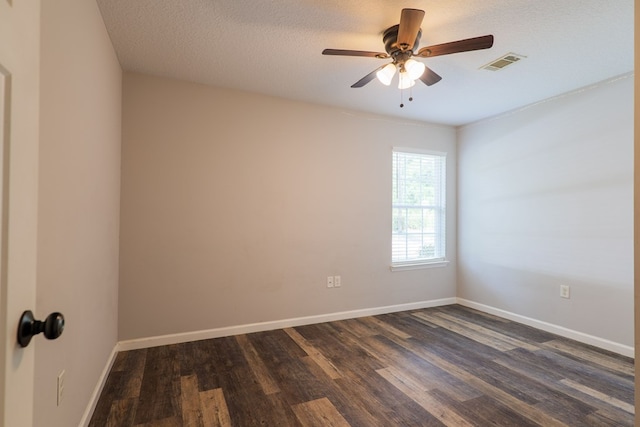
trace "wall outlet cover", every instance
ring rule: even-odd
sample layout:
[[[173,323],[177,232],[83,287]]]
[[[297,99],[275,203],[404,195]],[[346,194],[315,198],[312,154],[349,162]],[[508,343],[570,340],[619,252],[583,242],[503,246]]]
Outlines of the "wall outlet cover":
[[[64,386],[65,378],[65,370],[62,370],[57,377],[57,406],[60,406],[62,402],[64,395],[64,390],[65,384]]]
[[[327,287],[329,288],[333,288],[334,286],[334,277],[332,276],[328,276],[327,279]]]

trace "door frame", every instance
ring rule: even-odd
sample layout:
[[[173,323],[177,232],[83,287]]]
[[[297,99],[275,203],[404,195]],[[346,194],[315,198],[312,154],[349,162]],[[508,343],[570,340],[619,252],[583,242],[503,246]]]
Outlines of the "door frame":
[[[0,66],[2,90],[0,100],[2,104],[0,134],[0,254],[0,426],[31,426],[33,422],[34,370],[35,350],[33,345],[23,349],[17,343],[17,331],[19,318],[23,311],[35,308],[36,298],[37,213],[38,185],[39,117],[40,29],[40,0],[24,1],[0,0]]]

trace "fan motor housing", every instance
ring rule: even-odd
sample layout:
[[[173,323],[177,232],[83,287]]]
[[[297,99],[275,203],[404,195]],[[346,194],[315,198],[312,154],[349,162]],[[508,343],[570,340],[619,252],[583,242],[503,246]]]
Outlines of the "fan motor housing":
[[[398,53],[402,50],[397,44],[397,39],[399,27],[399,24],[391,27],[385,30],[383,34],[383,41],[385,46],[385,50],[390,56],[394,56],[394,53]],[[419,44],[421,36],[421,28],[417,34],[415,41],[411,50],[412,52]]]

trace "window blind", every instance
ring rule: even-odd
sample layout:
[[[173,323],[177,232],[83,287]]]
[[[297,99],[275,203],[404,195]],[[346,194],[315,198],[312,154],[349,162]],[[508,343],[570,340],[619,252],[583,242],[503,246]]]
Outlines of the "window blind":
[[[420,152],[401,149],[393,149],[392,183],[393,187],[392,202],[392,265],[415,264],[445,260],[445,207],[445,181],[446,155],[442,153]]]

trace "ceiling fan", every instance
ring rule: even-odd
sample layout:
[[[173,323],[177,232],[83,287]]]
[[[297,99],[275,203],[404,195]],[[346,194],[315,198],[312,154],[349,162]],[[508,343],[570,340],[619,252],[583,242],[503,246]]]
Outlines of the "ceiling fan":
[[[415,61],[414,57],[425,58],[475,50],[491,48],[493,44],[493,34],[424,47],[415,51],[419,44],[422,32],[420,28],[425,12],[418,9],[402,9],[400,23],[385,30],[383,34],[383,39],[386,53],[378,52],[336,49],[324,49],[322,55],[371,57],[381,59],[391,59],[391,62],[381,66],[365,76],[350,87],[355,88],[363,87],[376,77],[385,85],[389,86],[397,70],[399,77],[399,89],[405,89],[413,86],[418,79],[428,86],[433,85],[443,78],[419,61]]]

